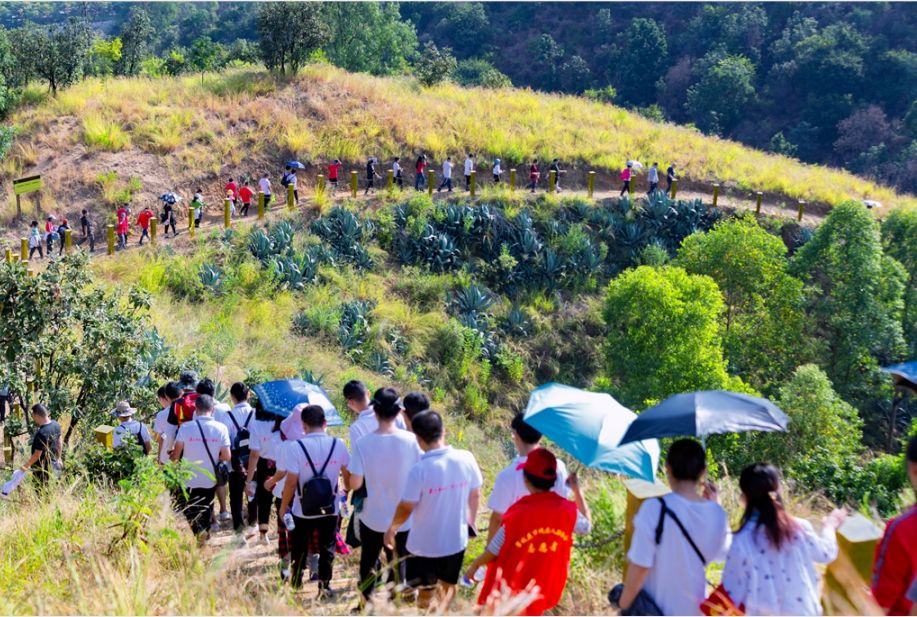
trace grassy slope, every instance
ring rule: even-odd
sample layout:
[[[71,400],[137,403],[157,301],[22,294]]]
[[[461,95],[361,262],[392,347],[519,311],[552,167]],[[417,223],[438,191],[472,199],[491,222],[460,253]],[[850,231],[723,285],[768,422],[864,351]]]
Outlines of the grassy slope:
[[[534,154],[543,159],[558,156],[581,169],[596,169],[612,179],[625,159],[676,161],[689,184],[718,181],[743,190],[761,190],[775,196],[833,205],[847,198],[871,197],[890,205],[914,207],[917,200],[846,173],[756,151],[731,142],[704,136],[689,128],[655,123],[613,106],[594,103],[578,98],[514,90],[463,89],[449,84],[421,90],[408,78],[379,78],[350,74],[328,66],[316,65],[308,67],[293,81],[278,81],[262,71],[241,69],[207,77],[202,87],[200,78],[87,80],[42,103],[18,111],[11,120],[23,130],[1,168],[4,180],[35,171],[46,174],[50,188],[45,209],[58,209],[115,199],[111,190],[105,198],[98,176],[115,168],[123,181],[130,175],[143,179],[141,195],[151,197],[176,187],[194,190],[193,185],[216,176],[276,169],[277,163],[293,155],[309,163],[334,157],[353,162],[372,154],[383,158],[400,153],[407,160],[421,149],[440,161],[447,153],[459,158],[467,148],[517,165]],[[28,93],[36,102],[45,98],[34,89]]]

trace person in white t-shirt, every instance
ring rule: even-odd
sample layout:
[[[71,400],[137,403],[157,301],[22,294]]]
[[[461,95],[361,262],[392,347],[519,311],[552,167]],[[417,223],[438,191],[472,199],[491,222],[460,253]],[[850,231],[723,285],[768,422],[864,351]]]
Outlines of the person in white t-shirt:
[[[464,169],[465,185],[466,191],[470,191],[471,181],[471,176],[474,169],[474,153],[468,153],[466,158],[464,162]]]
[[[330,585],[333,574],[333,562],[335,554],[337,525],[340,503],[338,496],[339,477],[343,478],[345,485],[349,482],[348,464],[351,458],[343,441],[326,433],[327,424],[324,409],[317,405],[307,405],[301,414],[306,434],[302,439],[284,443],[277,471],[286,472],[281,511],[292,513],[295,525],[291,535],[291,545],[292,570],[291,583],[294,589],[301,588],[310,542],[316,530],[318,535],[319,557],[318,598],[322,599],[334,597]],[[302,497],[309,492],[305,487],[313,478],[325,476],[332,492],[330,504],[321,504],[321,513],[313,513],[303,510]]]
[[[452,192],[452,170],[453,164],[450,157],[447,157],[442,166],[442,181],[436,192],[439,192],[444,188],[448,188],[448,192]]]
[[[525,484],[523,469],[529,453],[537,447],[543,435],[524,421],[524,414],[520,412],[515,415],[510,425],[513,443],[518,456],[497,475],[487,506],[491,511],[488,533],[488,543],[492,540],[501,525],[503,515],[514,503],[530,493]],[[567,497],[570,491],[566,483],[567,471],[565,464],[558,458],[557,463],[557,480],[552,490],[562,497]]]
[[[158,461],[162,466],[170,461],[169,455],[174,442],[178,427],[168,422],[169,413],[172,403],[181,396],[181,390],[178,384],[174,382],[169,382],[156,393],[162,409],[156,415],[153,426],[153,430],[156,434],[156,439],[158,446]]]
[[[242,382],[234,382],[230,388],[230,399],[233,404],[232,408],[216,411],[215,418],[226,426],[230,437],[231,448],[235,446],[237,434],[243,429],[251,433],[255,417],[254,409],[248,404],[249,388]],[[246,479],[248,460],[242,461],[238,459],[238,452],[232,457],[232,470],[228,484],[229,502],[233,528],[237,534],[242,532],[246,521],[243,517],[243,504],[246,500]],[[247,523],[252,526],[257,518],[257,503],[253,501],[248,501],[247,514]],[[239,443],[240,449],[250,445],[250,437],[247,444]]]
[[[349,441],[351,448],[364,436],[375,431],[379,426],[378,421],[372,407],[369,390],[361,381],[353,380],[346,383],[342,390],[347,406],[356,418],[349,428]],[[400,413],[395,420],[395,428],[406,429],[406,425]]]
[[[222,461],[228,462],[230,458],[230,446],[229,435],[226,427],[213,418],[214,401],[210,395],[199,395],[195,402],[195,417],[193,421],[185,422],[178,430],[171,458],[174,463],[186,458],[195,467],[193,475],[184,482],[189,491],[189,495],[185,512],[193,531],[200,541],[205,541],[212,513],[212,504],[216,490],[216,466]]]
[[[726,513],[720,505],[716,487],[710,483],[704,483],[706,468],[706,455],[701,445],[692,439],[679,439],[672,444],[667,454],[666,471],[672,492],[664,497],[644,501],[633,520],[634,531],[627,556],[628,562],[625,579],[617,603],[621,609],[629,609],[641,590],[649,595],[665,615],[701,615],[700,605],[706,597],[706,564],[725,559],[730,535]],[[657,543],[656,537],[663,506],[666,508],[661,535]],[[690,544],[689,535],[697,550]],[[677,521],[684,527],[683,533]]]
[[[220,421],[224,414],[232,409],[227,404],[217,400],[215,396],[215,383],[209,378],[205,378],[197,382],[195,390],[198,395],[203,394],[213,397],[214,403],[213,416],[215,420]],[[228,485],[222,485],[217,487],[216,492],[216,496],[219,506],[219,516],[213,520],[212,531],[219,531],[222,524],[228,524],[233,519],[227,505]],[[233,434],[230,432],[230,445],[232,442]]]
[[[121,401],[116,406],[112,413],[117,416],[119,423],[113,432],[112,446],[116,448],[129,443],[141,446],[145,455],[149,454],[151,447],[151,436],[147,427],[144,423],[134,419],[136,409],[130,407],[129,401]]]
[[[266,209],[269,205],[272,198],[272,187],[267,172],[264,172],[259,182],[259,188],[260,192],[264,194],[264,203]]]
[[[281,443],[279,434],[281,419],[264,411],[259,405],[250,428],[249,458],[246,470],[246,494],[249,499],[249,512],[254,504],[262,545],[268,543],[268,534],[273,498],[272,492],[264,484],[276,473],[276,452],[274,436],[278,435],[277,444]],[[278,519],[278,528],[283,528],[282,522]]]
[[[407,549],[411,555],[407,567],[407,580],[410,585],[419,589],[418,608],[424,611],[428,608],[435,592],[439,610],[445,610],[451,602],[460,575],[470,530],[474,530],[480,500],[481,472],[472,453],[447,446],[442,418],[436,411],[427,411],[412,419],[412,429],[423,452],[420,461],[410,470],[403,495],[384,538],[385,546],[392,550],[396,549],[396,537],[403,524],[413,515],[413,520],[408,534]]]
[[[373,396],[373,409],[378,421],[378,429],[358,440],[353,446],[350,467],[350,490],[357,491],[365,485],[368,494],[363,503],[362,511],[357,514],[361,546],[360,569],[360,589],[364,603],[370,600],[378,578],[376,567],[383,544],[384,536],[403,494],[409,471],[419,461],[422,452],[413,434],[396,427],[395,422],[402,410],[400,397],[394,388],[381,388]],[[388,566],[397,573],[397,583],[405,582],[405,561],[408,556],[406,545],[411,522],[409,517],[396,534],[394,552],[385,548]]]

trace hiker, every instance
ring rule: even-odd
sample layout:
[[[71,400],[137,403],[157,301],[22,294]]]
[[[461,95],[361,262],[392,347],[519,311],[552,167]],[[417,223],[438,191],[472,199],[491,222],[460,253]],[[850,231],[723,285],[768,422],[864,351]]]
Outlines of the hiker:
[[[415,391],[407,394],[403,399],[402,405],[403,409],[403,415],[405,419],[406,430],[411,430],[411,423],[414,417],[430,409],[430,400],[424,393]]]
[[[413,556],[407,561],[407,584],[418,589],[418,609],[427,611],[435,593],[439,610],[445,610],[451,602],[461,573],[464,554],[470,535],[476,535],[475,524],[480,499],[481,473],[473,453],[446,446],[445,432],[441,416],[436,411],[428,411],[415,417],[411,425],[423,454],[418,462],[410,470],[403,495],[384,538],[384,544],[390,550],[397,550],[397,534],[403,525],[413,515],[407,541],[407,550]]]
[[[42,260],[44,257],[44,252],[41,235],[39,228],[39,224],[37,220],[32,220],[30,224],[29,231],[28,245],[29,247],[29,255],[28,259],[31,260],[36,250]]]
[[[139,241],[139,245],[142,246],[144,238],[150,239],[150,235],[149,231],[151,219],[154,217],[154,214],[148,206],[144,206],[143,210],[138,214],[137,223],[141,229],[141,235]]]
[[[658,167],[658,162],[654,162],[648,171],[647,181],[649,185],[648,195],[653,195],[657,191],[659,182]]]
[[[882,539],[876,548],[871,589],[876,602],[890,615],[908,615],[917,605],[907,594],[910,584],[917,576],[917,503],[914,503],[908,510],[888,522]],[[909,440],[906,451],[907,473],[912,486],[917,494],[917,435]]]
[[[213,418],[214,401],[211,396],[205,394],[196,396],[194,419],[183,423],[178,429],[171,458],[174,463],[187,458],[192,464],[193,474],[184,483],[189,492],[185,513],[193,532],[201,544],[207,540],[212,512],[212,505],[217,485],[224,481],[225,466],[230,460],[230,441],[228,431],[224,425]]]
[[[470,191],[472,173],[474,169],[474,153],[468,153],[464,162],[464,169],[465,185],[466,191]]]
[[[251,433],[255,412],[248,402],[249,388],[242,382],[234,382],[230,388],[230,396],[233,406],[230,410],[218,412],[214,417],[227,427],[231,446],[231,471],[228,484],[229,500],[233,529],[236,534],[241,534],[245,524],[243,517],[243,504],[246,500],[246,479],[250,454]],[[248,502],[248,520],[250,524],[254,522],[255,508],[252,502]]]
[[[45,237],[48,257],[50,258],[53,253],[53,242],[58,238],[54,221],[57,218],[53,215],[49,215],[46,220],[45,227]]]
[[[401,190],[403,190],[403,169],[400,164],[400,157],[394,157],[393,159],[392,168],[394,184]]]
[[[65,244],[66,232],[70,230],[70,226],[66,217],[61,220],[61,223],[57,226],[56,231],[59,241],[59,245],[58,254],[59,256],[63,254],[65,249]]]
[[[152,439],[146,425],[138,420],[133,419],[137,409],[131,408],[129,401],[120,401],[111,412],[112,416],[117,418],[119,423],[113,431],[112,446],[116,448],[131,442],[140,446],[145,456],[150,453]]]
[[[822,613],[819,588],[819,578],[814,563],[826,564],[836,560],[838,553],[836,530],[846,518],[846,510],[835,510],[825,518],[821,531],[817,534],[809,522],[791,516],[784,508],[777,469],[771,464],[757,463],[747,467],[742,471],[739,482],[745,509],[728,552],[722,578],[722,586],[734,607],[742,606],[745,615],[818,615]]]
[[[688,439],[678,439],[669,447],[665,466],[671,493],[661,497],[644,501],[633,520],[633,533],[624,583],[611,591],[610,598],[622,611],[630,610],[634,603],[654,602],[663,615],[700,615],[700,605],[706,596],[705,568],[708,562],[723,560],[729,534],[727,515],[719,503],[718,493],[712,484],[704,482],[706,470],[706,453],[698,442]]]
[[[178,383],[171,381],[160,387],[157,393],[157,398],[162,408],[157,414],[154,420],[153,429],[157,437],[158,453],[157,460],[162,466],[170,461],[169,455],[172,449],[178,427],[169,423],[168,419],[172,404],[176,400],[181,397],[181,390]]]
[[[210,396],[214,399],[213,418],[227,426],[227,430],[229,430],[229,420],[222,422],[222,418],[232,409],[227,404],[217,400],[215,396],[216,390],[214,382],[209,378],[205,378],[198,381],[195,387],[195,392],[198,396],[203,394]],[[219,507],[219,515],[214,517],[212,527],[212,531],[219,531],[223,524],[229,523],[232,519],[230,510],[227,506],[228,488],[228,482],[225,484],[218,485],[216,491],[216,496]],[[231,440],[232,445],[232,434],[230,431]]]
[[[31,455],[27,462],[20,467],[21,471],[26,472],[31,469],[39,490],[45,487],[52,474],[59,475],[62,468],[61,449],[61,427],[57,422],[51,419],[48,408],[42,404],[34,404],[31,410],[32,419],[37,428],[32,438],[31,445]]]
[[[173,237],[177,236],[176,227],[176,216],[174,207],[178,200],[174,193],[167,193],[159,198],[163,203],[163,209],[160,215],[160,221],[164,228],[164,237],[167,237],[170,226],[172,230]]]
[[[538,167],[538,163],[537,159],[533,159],[532,163],[530,167],[530,183],[528,187],[532,193],[534,193],[538,182],[540,178],[540,172]]]
[[[230,208],[230,218],[231,220],[235,218],[236,210],[236,192],[229,190],[226,193],[226,198],[229,202]]]
[[[302,409],[301,415],[306,435],[301,439],[284,444],[277,471],[286,472],[281,511],[292,513],[293,522],[291,537],[291,561],[292,569],[291,584],[295,590],[301,588],[309,544],[316,530],[319,537],[319,564],[318,599],[333,598],[331,587],[339,510],[338,479],[342,477],[346,486],[349,480],[347,468],[350,458],[344,441],[326,434],[327,424],[324,409],[317,405],[308,405]]]
[[[674,163],[671,163],[667,170],[666,177],[667,181],[666,194],[671,197],[671,191],[673,182],[675,182],[677,178],[676,175],[676,167]]]
[[[122,250],[127,248],[127,238],[129,231],[129,218],[131,211],[128,203],[124,203],[116,212],[117,219],[116,228],[116,233],[118,240],[118,249]]]
[[[194,228],[200,228],[202,221],[203,209],[204,205],[202,193],[203,193],[203,189],[198,187],[198,190],[193,196],[191,204],[194,210]]]
[[[231,210],[234,211],[235,209],[235,205],[236,197],[238,193],[238,187],[237,183],[232,179],[234,178],[229,178],[228,182],[224,187],[224,191],[231,203]]]
[[[338,159],[334,159],[328,166],[328,180],[332,190],[332,194],[336,194],[338,187],[340,171],[342,167],[342,163]]]
[[[366,486],[367,497],[363,501],[361,512],[353,514],[358,517],[359,538],[361,545],[359,589],[362,595],[361,605],[370,601],[379,576],[377,565],[383,546],[383,538],[403,494],[408,474],[413,466],[420,460],[421,451],[413,434],[397,427],[395,423],[402,411],[400,398],[394,388],[380,388],[373,396],[373,406],[378,428],[351,444],[352,450],[349,488],[354,492]],[[395,582],[403,584],[405,580],[405,561],[408,556],[406,545],[411,522],[410,516],[395,535],[395,551],[384,549],[388,567],[397,573]]]
[[[343,395],[348,409],[356,416],[349,428],[349,440],[352,447],[364,436],[377,430],[379,425],[373,409],[369,391],[363,382],[356,380],[351,380],[343,386]],[[399,415],[395,420],[395,426],[400,429],[405,429],[404,421]]]
[[[415,190],[418,191],[422,190],[426,185],[425,171],[426,163],[426,158],[424,154],[419,155],[415,164]]]
[[[558,462],[553,453],[541,447],[530,452],[522,468],[523,480],[528,493],[510,507],[483,553],[467,568],[466,579],[474,581],[480,567],[488,565],[486,576],[478,598],[478,604],[486,607],[501,599],[507,591],[513,594],[533,592],[536,598],[519,614],[540,615],[556,606],[560,600],[567,580],[574,534],[583,535],[590,533],[592,528],[591,513],[579,487],[576,474],[571,474],[567,480],[576,501],[571,501],[557,494],[555,486],[559,478]]]
[[[381,177],[376,171],[375,164],[376,166],[376,161],[375,157],[369,157],[366,165],[367,183],[364,195],[368,194],[371,189],[375,194],[375,189],[374,182],[375,178],[381,179]]]
[[[259,181],[259,188],[260,192],[264,195],[264,199],[265,209],[267,209],[272,199],[272,190],[271,183],[268,176],[268,172],[264,172],[261,179]]]
[[[239,189],[238,194],[239,200],[241,201],[240,216],[247,216],[249,211],[254,193],[247,181],[243,181],[242,185]]]
[[[493,179],[494,184],[500,184],[501,176],[503,172],[501,165],[501,160],[498,158],[496,158],[492,169]]]
[[[292,517],[292,513],[281,511],[286,472],[278,469],[281,463],[285,443],[295,441],[305,436],[301,415],[301,411],[307,406],[302,403],[294,407],[290,416],[285,419],[277,417],[269,441],[269,446],[260,450],[260,456],[269,456],[273,455],[275,464],[275,474],[264,482],[264,488],[271,491],[277,515],[278,553],[280,559],[279,567],[282,583],[291,579],[291,533],[287,528],[285,521],[285,515]],[[309,567],[312,574],[310,580],[318,581],[317,553],[313,559],[309,558]],[[294,418],[300,430],[295,436],[283,428],[284,423]]]
[[[452,166],[451,157],[447,157],[443,163],[442,172],[443,177],[442,182],[436,191],[439,192],[444,188],[448,188],[448,192],[452,192]]]
[[[250,454],[246,471],[246,491],[250,506],[254,505],[257,517],[260,544],[268,544],[268,535],[271,511],[274,499],[271,491],[265,485],[266,481],[275,475],[280,440],[274,441],[275,433],[279,433],[281,418],[268,413],[259,405],[255,410],[255,414],[250,431]],[[283,525],[278,517],[278,529],[283,529]]]
[[[286,165],[284,173],[281,178],[281,185],[285,188],[293,186],[294,204],[298,204],[298,194],[296,170],[291,167],[292,166]]]
[[[627,162],[626,166],[620,173],[620,178],[622,182],[622,186],[619,197],[629,193],[630,189],[630,185],[632,177],[632,162]]]
[[[513,504],[530,492],[525,484],[523,468],[529,453],[537,449],[543,434],[524,421],[524,412],[517,412],[510,423],[511,436],[517,456],[496,476],[491,494],[486,506],[491,510],[488,532],[488,543],[492,540],[501,524],[503,516]],[[567,470],[563,461],[556,460],[557,480],[553,489],[560,497],[567,497],[568,491],[566,484]]]
[[[566,170],[561,169],[559,166],[559,159],[555,158],[549,167],[549,172],[554,170],[555,174],[555,190],[559,192],[561,189],[560,182],[561,178],[561,174],[566,173]]]
[[[84,242],[88,240],[89,244],[89,251],[94,252],[94,235],[92,223],[87,210],[83,209],[81,213],[80,221],[80,225],[82,237],[81,241]]]

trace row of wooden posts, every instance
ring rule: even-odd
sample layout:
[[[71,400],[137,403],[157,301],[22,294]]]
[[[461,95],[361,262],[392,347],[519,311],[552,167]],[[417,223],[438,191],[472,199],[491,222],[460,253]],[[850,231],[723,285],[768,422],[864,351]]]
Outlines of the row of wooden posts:
[[[22,237],[20,255],[15,255],[11,249],[6,249],[6,261],[28,261],[29,253],[28,239]],[[115,254],[115,224],[107,224],[107,255]],[[224,228],[228,229],[232,227],[231,214],[231,199],[224,199]],[[350,181],[351,197],[356,198],[358,194],[359,177],[357,171],[351,171]],[[257,219],[262,221],[265,216],[265,193],[258,192]],[[287,186],[287,206],[292,211],[296,208],[295,188],[291,185]],[[588,171],[587,190],[590,199],[594,194],[596,171]],[[188,229],[191,237],[195,237],[195,225],[194,206],[189,206]],[[427,171],[427,192],[432,197],[435,181],[435,171],[431,169]],[[549,174],[548,193],[555,193],[557,185],[557,172],[552,170]],[[150,242],[156,242],[159,221],[154,217],[150,222]],[[509,169],[509,188],[514,191],[517,187],[517,169]],[[63,239],[65,251],[69,253],[72,248],[72,237],[71,230],[66,230]],[[715,183],[712,186],[712,206],[717,207],[721,184]],[[476,178],[477,172],[473,170],[470,177],[469,190],[471,197],[476,197]],[[321,195],[325,190],[325,176],[320,173],[317,177],[316,192]],[[387,170],[386,187],[390,192],[394,187],[394,171]],[[759,191],[756,194],[756,215],[760,215],[763,193]],[[799,199],[797,220],[802,221],[806,202]],[[670,198],[674,200],[677,194],[677,180],[671,183]],[[632,184],[629,191],[632,200],[635,192]]]

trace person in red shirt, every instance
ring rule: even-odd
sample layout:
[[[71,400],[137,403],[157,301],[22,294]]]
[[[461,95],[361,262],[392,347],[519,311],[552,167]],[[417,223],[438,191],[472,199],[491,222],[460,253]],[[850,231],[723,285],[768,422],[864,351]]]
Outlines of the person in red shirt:
[[[623,196],[630,192],[630,183],[632,179],[632,165],[629,161],[621,172],[620,174],[620,178],[622,181],[622,188],[619,196]]]
[[[422,190],[426,184],[426,179],[424,174],[426,165],[427,164],[425,154],[420,154],[415,165],[416,176],[415,177],[415,190],[418,191]]]
[[[239,199],[241,200],[242,204],[240,211],[240,216],[247,216],[254,192],[252,191],[247,182],[243,182],[242,186],[238,192]]]
[[[235,199],[235,195],[238,193],[238,189],[237,185],[233,179],[234,178],[230,178],[224,188],[226,192],[232,191],[233,196],[233,200]]]
[[[872,593],[877,603],[890,615],[911,615],[915,604],[907,598],[908,591],[917,574],[917,503],[904,513],[888,522],[884,535],[876,550],[873,568]],[[910,439],[907,449],[907,471],[912,485],[917,494],[917,435]]]
[[[123,204],[117,211],[117,216],[116,233],[118,237],[118,248],[123,249],[127,247],[127,237],[129,229],[129,218],[130,210],[127,204]]]
[[[534,159],[530,167],[530,183],[529,187],[532,193],[534,193],[538,182],[540,178],[540,171],[538,167],[538,163],[537,159]]]
[[[338,186],[339,177],[342,164],[338,159],[334,159],[328,166],[328,180],[332,189],[332,193],[336,193]]]
[[[501,526],[483,553],[469,567],[465,576],[467,584],[476,579],[477,572],[483,565],[489,565],[478,600],[479,605],[490,608],[507,595],[525,594],[532,598],[524,609],[515,614],[540,615],[558,605],[566,583],[574,534],[588,534],[591,530],[591,514],[579,488],[576,473],[570,473],[567,482],[574,494],[575,504],[552,490],[557,480],[557,460],[553,453],[543,448],[537,448],[529,453],[523,468],[524,483],[530,494],[521,498],[503,514]]]
[[[139,245],[142,246],[144,238],[150,239],[149,231],[150,225],[150,220],[153,218],[154,214],[148,206],[145,206],[138,216],[137,223],[141,229],[141,235],[139,241]]]

